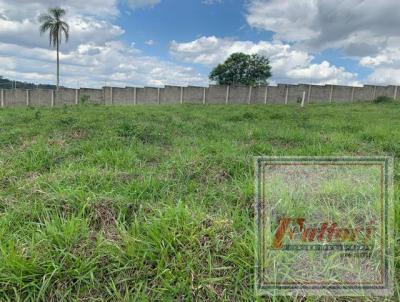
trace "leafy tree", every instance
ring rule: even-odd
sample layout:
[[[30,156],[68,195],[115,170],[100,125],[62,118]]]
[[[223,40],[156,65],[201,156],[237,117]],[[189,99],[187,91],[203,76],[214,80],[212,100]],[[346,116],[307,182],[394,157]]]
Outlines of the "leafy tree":
[[[223,63],[214,68],[210,74],[209,79],[220,85],[255,85],[268,84],[267,80],[271,75],[271,68],[269,64],[269,60],[267,57],[257,54],[249,55],[242,53],[234,53]]]
[[[65,39],[65,42],[67,42],[69,38],[69,25],[61,18],[65,16],[66,12],[65,10],[59,7],[54,8],[50,8],[46,14],[42,14],[39,18],[39,22],[41,23],[40,28],[40,33],[43,34],[49,31],[49,40],[51,46],[56,47],[57,53],[57,91],[59,88],[59,50],[61,43],[63,34]]]

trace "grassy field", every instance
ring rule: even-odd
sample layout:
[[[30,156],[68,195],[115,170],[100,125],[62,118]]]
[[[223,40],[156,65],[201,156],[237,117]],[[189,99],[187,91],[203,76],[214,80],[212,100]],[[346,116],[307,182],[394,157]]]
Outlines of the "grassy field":
[[[58,108],[0,108],[0,300],[42,300],[49,301],[72,300],[158,300],[237,301],[254,299],[253,275],[254,255],[254,200],[253,155],[400,155],[400,104],[359,104],[355,105],[311,105],[303,110],[297,106],[224,106],[198,106],[194,105],[121,107],[85,106]],[[400,166],[395,163],[396,232],[400,230],[399,202]],[[395,302],[400,300],[398,271]],[[400,256],[397,248],[395,264],[400,269]]]

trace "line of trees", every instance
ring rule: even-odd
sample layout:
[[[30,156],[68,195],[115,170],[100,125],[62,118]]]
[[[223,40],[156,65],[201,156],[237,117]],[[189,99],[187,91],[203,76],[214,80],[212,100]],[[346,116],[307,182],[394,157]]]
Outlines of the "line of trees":
[[[35,88],[44,89],[56,89],[56,85],[46,84],[37,84],[28,82],[16,81],[11,80],[6,78],[2,76],[0,76],[0,89],[12,89],[16,88],[29,89],[37,89]]]

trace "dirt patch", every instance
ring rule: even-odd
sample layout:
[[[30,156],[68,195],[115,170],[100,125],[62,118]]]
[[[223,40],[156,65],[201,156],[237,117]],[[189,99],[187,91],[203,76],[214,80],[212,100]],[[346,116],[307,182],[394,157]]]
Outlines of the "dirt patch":
[[[216,177],[217,181],[220,183],[226,181],[231,178],[231,177],[227,171],[223,170],[219,171]]]
[[[90,224],[95,233],[103,233],[104,237],[108,240],[116,241],[120,239],[120,237],[117,226],[116,213],[112,206],[112,200],[108,199],[101,199],[95,203],[90,205],[90,208],[93,213],[93,216]]]
[[[79,129],[77,130],[73,130],[69,135],[70,138],[73,139],[82,139],[87,137],[87,132],[85,130]]]
[[[66,141],[65,140],[57,139],[57,140],[55,139],[53,140],[49,140],[48,143],[50,146],[57,146],[64,147],[66,145]]]
[[[117,178],[118,182],[125,184],[132,182],[139,179],[139,180],[143,179],[143,176],[139,174],[135,173],[121,172],[117,174]]]

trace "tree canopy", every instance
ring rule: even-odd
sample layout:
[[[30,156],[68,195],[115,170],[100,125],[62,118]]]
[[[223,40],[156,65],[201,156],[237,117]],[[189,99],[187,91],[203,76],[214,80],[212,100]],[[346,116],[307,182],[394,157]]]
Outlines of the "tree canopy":
[[[258,85],[267,84],[268,77],[271,77],[271,66],[268,58],[264,56],[256,54],[249,55],[242,53],[234,53],[223,63],[220,64],[212,70],[209,76],[210,80],[214,81],[220,85]]]

